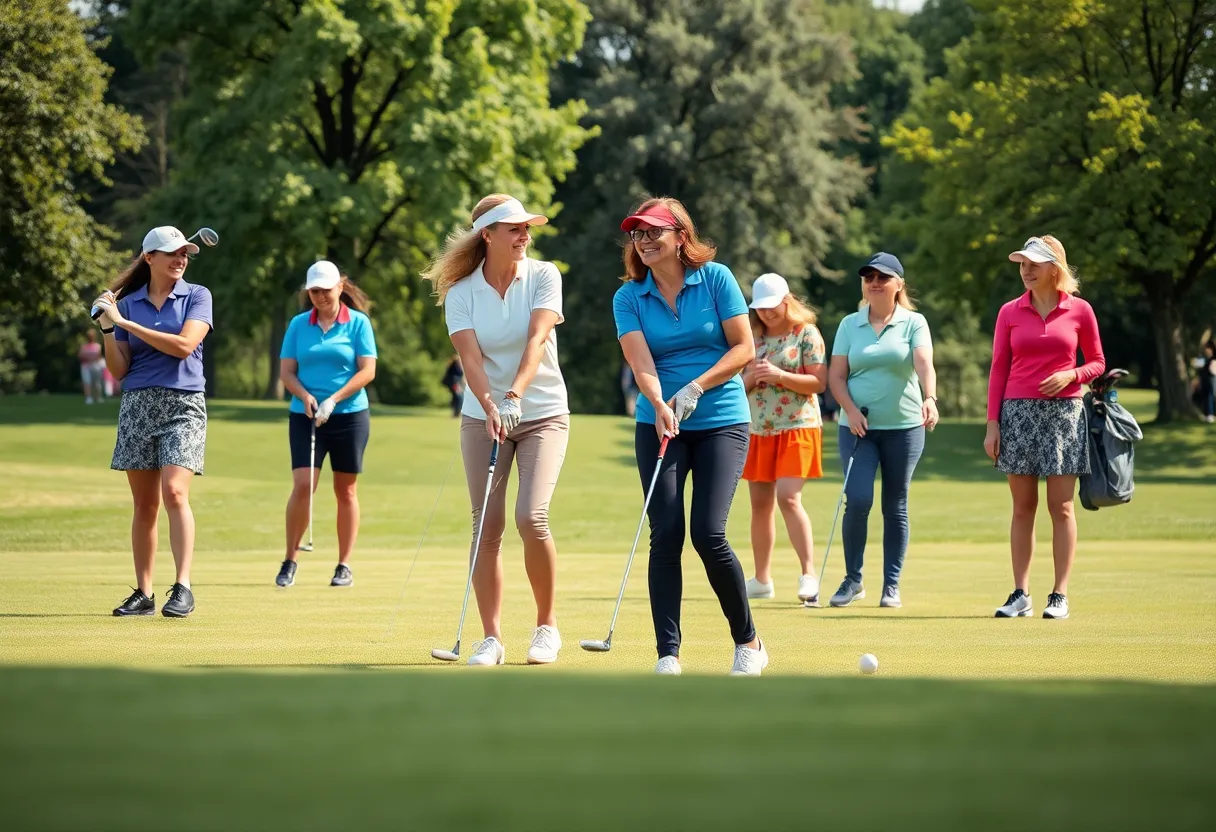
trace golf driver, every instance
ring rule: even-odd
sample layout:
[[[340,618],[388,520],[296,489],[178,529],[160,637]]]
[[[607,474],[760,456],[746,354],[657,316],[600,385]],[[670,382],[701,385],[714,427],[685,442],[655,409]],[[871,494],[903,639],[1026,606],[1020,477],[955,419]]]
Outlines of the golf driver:
[[[219,239],[219,235],[214,229],[207,227],[202,227],[187,239],[187,242],[192,242],[197,236],[200,242],[209,247],[214,247],[218,245]],[[93,320],[97,320],[102,311],[99,307],[93,306],[90,310],[90,316]]]
[[[309,489],[308,517],[309,521],[308,530],[308,543],[298,546],[298,551],[313,552],[313,514],[314,492],[315,455],[316,435],[316,427],[315,422],[311,425],[310,444]]]
[[[855,436],[852,450],[846,465],[841,494],[836,509],[819,575],[820,587],[820,594],[823,590],[823,583],[828,557],[841,508],[845,497],[845,493],[855,454],[862,438]],[[821,607],[819,597],[804,600],[803,605],[807,607]],[[868,408],[863,406],[860,410],[863,417],[868,416]]]
[[[647,512],[660,471],[670,437],[665,435],[661,441],[656,466],[646,493],[641,518],[629,556],[607,636],[603,641],[589,639],[580,641],[581,648],[591,652],[608,652],[611,648],[611,640],[615,625],[642,530],[646,520]]]
[[[444,661],[453,662],[459,660],[462,631],[467,609],[471,585],[481,541],[488,503],[490,497],[499,449],[499,443],[497,439],[493,441],[489,463],[487,482],[473,547],[461,614],[454,648],[449,651],[436,648],[431,651],[432,657]]]

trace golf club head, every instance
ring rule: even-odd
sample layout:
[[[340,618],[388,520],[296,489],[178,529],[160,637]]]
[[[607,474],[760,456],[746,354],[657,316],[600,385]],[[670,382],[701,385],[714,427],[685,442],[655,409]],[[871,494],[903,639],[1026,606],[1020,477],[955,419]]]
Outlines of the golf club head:
[[[192,241],[196,236],[200,242],[209,247],[213,247],[219,244],[219,234],[213,229],[209,227],[202,227],[191,236],[187,241]]]
[[[589,639],[580,641],[580,647],[585,650],[591,652],[609,652],[611,648],[610,640],[593,640]]]
[[[802,599],[801,603],[804,608],[821,608],[822,605],[818,597],[814,597],[816,598]]]
[[[306,552],[310,552],[314,551],[313,544],[310,543],[306,544],[302,544],[298,546],[298,551]]]
[[[433,649],[431,652],[432,657],[443,661],[452,662],[458,661],[459,657],[458,652],[449,650],[437,649]]]

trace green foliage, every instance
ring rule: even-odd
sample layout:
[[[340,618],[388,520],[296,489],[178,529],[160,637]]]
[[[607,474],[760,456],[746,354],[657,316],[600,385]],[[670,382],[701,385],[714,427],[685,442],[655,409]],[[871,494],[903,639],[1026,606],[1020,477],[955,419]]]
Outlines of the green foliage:
[[[33,386],[35,371],[23,365],[26,354],[26,346],[21,336],[19,327],[10,320],[0,319],[0,394],[10,394],[26,392]]]
[[[577,123],[584,110],[577,100],[550,107],[547,69],[579,48],[587,11],[575,0],[432,0],[424,4],[396,0],[366,4],[276,0],[255,4],[237,0],[133,1],[125,33],[149,60],[167,47],[184,51],[190,72],[189,91],[177,111],[176,164],[169,183],[147,206],[148,216],[172,217],[181,225],[213,224],[223,237],[220,247],[206,254],[220,337],[246,334],[270,319],[272,338],[281,333],[284,304],[301,283],[308,264],[321,257],[336,261],[378,301],[378,314],[390,312],[388,302],[410,304],[430,297],[417,276],[447,233],[467,220],[472,205],[488,192],[507,191],[544,210],[552,204],[554,180],[568,173],[586,133]],[[424,313],[398,315],[420,329],[409,349],[437,350],[446,342],[441,313],[428,300]]]
[[[1186,393],[1181,311],[1200,278],[1210,280],[1216,247],[1216,103],[1212,91],[1216,73],[1216,4],[1119,0],[1095,4],[1078,0],[973,0],[975,31],[947,56],[948,74],[933,81],[891,133],[890,146],[923,177],[923,198],[905,209],[899,228],[918,242],[915,266],[941,290],[971,300],[990,320],[1000,302],[1021,291],[1005,254],[1031,234],[1054,233],[1068,245],[1070,261],[1079,267],[1087,294],[1135,295],[1146,300],[1157,349],[1157,370],[1162,392],[1159,419],[1193,414]]]
[[[138,122],[119,108],[102,102],[109,70],[98,58],[84,35],[85,22],[64,3],[53,0],[10,0],[0,5],[0,285],[5,309],[30,317],[79,315],[84,296],[101,285],[120,263],[107,244],[113,233],[90,216],[82,205],[81,181],[105,179],[105,169],[117,151],[137,148],[144,139]]]
[[[641,4],[627,0],[594,0],[587,38],[575,61],[563,66],[554,86],[558,100],[586,100],[590,110],[586,122],[600,133],[579,152],[579,167],[558,192],[564,207],[552,251],[570,266],[565,285],[567,323],[560,334],[564,367],[575,409],[605,411],[617,409],[620,357],[611,316],[611,298],[622,270],[618,225],[630,206],[649,193],[678,197],[687,205],[699,229],[719,245],[719,257],[746,284],[763,271],[776,270],[797,281],[817,275],[832,244],[844,231],[847,211],[864,188],[864,174],[857,160],[840,158],[833,152],[843,140],[857,136],[861,125],[851,111],[830,106],[831,89],[854,72],[846,38],[825,30],[820,4],[811,0],[677,0],[660,4]]]

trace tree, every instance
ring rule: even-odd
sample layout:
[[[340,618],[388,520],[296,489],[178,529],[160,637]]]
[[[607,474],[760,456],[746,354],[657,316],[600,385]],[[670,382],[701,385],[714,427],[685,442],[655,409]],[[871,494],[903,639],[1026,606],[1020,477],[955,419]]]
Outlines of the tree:
[[[1211,280],[1216,249],[1216,117],[1216,5],[1210,0],[1107,0],[1101,4],[1075,0],[974,0],[976,31],[947,55],[949,71],[931,83],[889,138],[901,158],[922,169],[923,198],[907,212],[905,228],[917,238],[919,271],[940,276],[943,283],[990,311],[1011,294],[1006,253],[1032,233],[1054,233],[1066,242],[1071,260],[1080,267],[1083,284],[1100,293],[1129,294],[1146,302],[1155,341],[1159,390],[1158,420],[1194,418],[1188,394],[1182,311],[1200,280]]]
[[[112,253],[108,244],[114,233],[90,217],[83,204],[81,185],[88,180],[106,183],[105,170],[117,151],[137,149],[144,139],[138,122],[119,108],[102,102],[109,72],[85,38],[86,23],[64,3],[51,0],[10,0],[0,6],[0,286],[5,310],[20,317],[79,316],[86,295],[110,277],[121,259]]]
[[[278,342],[307,266],[318,257],[332,259],[371,292],[385,348],[377,375],[406,401],[426,401],[439,376],[426,353],[447,348],[441,317],[417,275],[447,233],[467,219],[472,204],[489,192],[508,191],[541,208],[550,204],[555,180],[572,168],[585,132],[576,124],[584,109],[577,101],[550,108],[547,69],[579,48],[587,10],[575,0],[443,0],[337,4],[323,0],[133,1],[126,30],[148,61],[166,47],[183,48],[189,69],[189,90],[178,111],[171,181],[148,208],[185,223],[214,225],[222,234],[221,246],[200,259],[201,273],[213,281],[217,319],[233,333],[248,333],[269,319],[272,376],[267,393],[275,392]]]
[[[557,194],[564,208],[557,222],[561,232],[550,248],[571,267],[566,287],[567,322],[561,333],[563,360],[575,408],[583,410],[618,410],[617,379],[621,361],[612,322],[611,298],[622,270],[618,226],[629,206],[648,193],[678,197],[688,206],[699,228],[719,245],[719,256],[745,283],[764,271],[776,270],[798,281],[823,272],[826,253],[845,228],[844,216],[866,184],[861,164],[833,153],[842,140],[857,135],[861,124],[850,110],[829,105],[831,87],[854,72],[846,37],[826,30],[818,3],[808,0],[594,0],[588,34],[576,59],[562,67],[554,86],[557,100],[586,100],[591,110],[585,122],[599,133],[579,153],[579,167]]]

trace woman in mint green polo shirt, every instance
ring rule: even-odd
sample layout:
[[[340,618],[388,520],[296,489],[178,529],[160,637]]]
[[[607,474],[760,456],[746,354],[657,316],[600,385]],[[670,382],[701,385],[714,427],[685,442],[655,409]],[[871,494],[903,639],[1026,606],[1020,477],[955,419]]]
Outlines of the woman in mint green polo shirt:
[[[878,252],[859,272],[864,300],[860,310],[842,319],[836,331],[829,370],[829,386],[841,408],[838,438],[842,463],[854,458],[846,489],[847,504],[842,529],[846,576],[829,604],[839,608],[865,597],[862,569],[875,477],[881,467],[884,564],[881,607],[901,607],[899,582],[909,536],[907,501],[911,477],[923,451],[926,429],[932,430],[938,421],[935,374],[930,333],[924,317],[915,311],[907,292],[902,265],[894,255]]]
[[[647,199],[620,227],[631,236],[623,251],[627,282],[615,293],[613,309],[618,338],[642,396],[636,402],[635,455],[644,490],[649,486],[657,464],[662,464],[648,511],[650,531],[649,591],[658,652],[657,674],[679,675],[681,585],[681,557],[686,535],[684,489],[691,475],[692,495],[688,532],[728,622],[735,647],[732,675],[760,675],[769,658],[752,621],[742,567],[726,537],[727,515],[746,460],[750,429],[750,409],[739,372],[756,357],[747,304],[731,270],[713,261],[715,246],[700,239],[683,205],[673,198]],[[662,435],[670,436],[664,459],[658,458]]]
[[[275,582],[280,588],[294,584],[298,546],[308,523],[309,488],[315,489],[324,460],[330,458],[337,509],[338,562],[330,586],[349,586],[354,581],[349,562],[358,532],[360,513],[356,484],[370,432],[369,403],[365,388],[375,377],[377,351],[372,325],[366,313],[369,304],[366,295],[329,261],[315,262],[306,273],[305,296],[312,308],[294,317],[286,330],[280,354],[282,384],[293,395],[289,416],[289,435],[294,483],[286,509],[286,555]],[[315,431],[315,453],[311,443]]]

